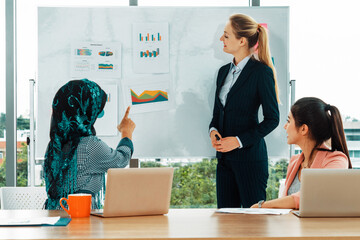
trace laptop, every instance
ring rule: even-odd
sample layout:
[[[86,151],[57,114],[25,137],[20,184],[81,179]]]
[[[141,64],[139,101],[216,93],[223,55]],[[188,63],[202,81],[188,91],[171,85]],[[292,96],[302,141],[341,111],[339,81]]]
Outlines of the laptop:
[[[104,217],[136,216],[145,215],[156,215],[167,214],[169,209],[173,176],[173,168],[128,168],[124,169],[118,168],[108,170],[107,174],[105,198],[104,206],[102,210],[96,210],[91,212],[92,215]]]
[[[360,217],[360,169],[304,169],[302,172],[300,194],[300,204],[299,211],[293,211],[294,214],[300,217]]]

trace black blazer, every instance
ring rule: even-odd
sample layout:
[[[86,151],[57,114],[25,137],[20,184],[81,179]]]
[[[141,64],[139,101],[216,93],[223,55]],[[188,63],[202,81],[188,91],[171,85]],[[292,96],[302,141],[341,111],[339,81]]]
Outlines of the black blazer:
[[[234,159],[235,158],[242,161],[267,161],[267,152],[264,137],[277,127],[279,123],[279,112],[272,69],[264,64],[251,57],[240,74],[240,75],[228,94],[224,108],[219,98],[219,94],[230,69],[231,63],[225,65],[220,68],[217,79],[215,101],[212,120],[210,124],[209,128],[213,127],[217,128],[222,137],[233,136],[238,136],[243,145],[243,148],[234,150],[227,153],[223,153],[217,152],[217,158],[221,157]],[[261,104],[262,107],[264,119],[260,124],[258,118],[258,111]]]

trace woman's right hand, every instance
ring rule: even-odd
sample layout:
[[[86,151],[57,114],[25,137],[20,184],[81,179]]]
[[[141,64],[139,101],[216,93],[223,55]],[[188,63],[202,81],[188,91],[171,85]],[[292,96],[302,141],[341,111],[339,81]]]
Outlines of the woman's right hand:
[[[211,141],[213,148],[215,148],[216,149],[218,145],[218,142],[216,141],[218,141],[216,137],[217,134],[220,139],[222,138],[222,137],[220,133],[218,131],[214,130],[212,131],[211,131],[210,135]]]
[[[122,138],[129,137],[127,138],[132,139],[132,134],[136,126],[134,122],[128,117],[130,110],[130,106],[129,106],[126,111],[124,116],[121,122],[117,127],[118,131],[121,132],[122,136]]]

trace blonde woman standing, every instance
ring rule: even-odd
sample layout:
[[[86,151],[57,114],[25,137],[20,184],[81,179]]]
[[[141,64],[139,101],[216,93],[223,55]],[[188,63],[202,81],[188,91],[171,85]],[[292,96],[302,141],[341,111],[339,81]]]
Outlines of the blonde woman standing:
[[[268,157],[264,137],[276,128],[279,123],[279,111],[278,106],[279,98],[275,70],[271,58],[266,29],[250,17],[243,14],[235,14],[230,17],[225,27],[224,32],[220,39],[223,43],[223,51],[234,56],[233,61],[221,67],[217,76],[215,101],[212,120],[209,127],[212,146],[216,149],[218,158],[216,183],[218,208],[233,207],[250,207],[254,202],[265,200],[268,175]],[[258,112],[261,105],[264,119],[259,123]],[[254,48],[258,42],[258,56],[254,56]]]

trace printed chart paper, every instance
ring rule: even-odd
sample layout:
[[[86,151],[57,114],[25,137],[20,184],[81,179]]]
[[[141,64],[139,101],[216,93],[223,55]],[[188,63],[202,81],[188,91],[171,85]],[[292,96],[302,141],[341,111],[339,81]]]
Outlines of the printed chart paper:
[[[169,73],[169,23],[133,23],[132,27],[133,29],[133,69],[135,73]]]
[[[98,83],[102,89],[106,92],[107,96],[107,101],[104,108],[103,113],[100,114],[97,119],[94,125],[94,127],[98,136],[115,136],[118,134],[117,127],[118,123],[119,125],[118,118],[118,98],[117,85],[115,84],[111,84],[107,83],[102,84],[98,82]]]
[[[72,44],[71,51],[71,78],[86,78],[90,79],[99,78],[121,78],[121,43],[92,43],[88,42],[86,43],[80,43]]]
[[[248,214],[267,215],[276,215],[289,214],[292,209],[278,209],[260,208],[221,208],[215,211],[217,212],[224,213],[243,214]]]
[[[151,81],[151,83],[142,84],[138,83],[130,84],[125,85],[124,90],[125,102],[127,106],[131,106],[131,113],[137,113],[150,112],[162,110],[168,110],[171,106],[172,101],[171,100],[171,95],[172,93],[170,87],[169,81],[158,81],[160,82]]]

